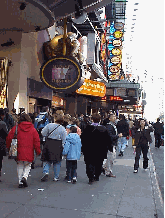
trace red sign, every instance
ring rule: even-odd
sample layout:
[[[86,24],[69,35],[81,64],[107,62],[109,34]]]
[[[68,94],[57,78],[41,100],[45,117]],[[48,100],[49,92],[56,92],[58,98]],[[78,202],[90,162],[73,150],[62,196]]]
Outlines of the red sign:
[[[110,100],[113,101],[123,101],[123,99],[121,97],[117,96],[110,96]]]
[[[101,98],[101,101],[106,101],[107,97],[105,96]]]

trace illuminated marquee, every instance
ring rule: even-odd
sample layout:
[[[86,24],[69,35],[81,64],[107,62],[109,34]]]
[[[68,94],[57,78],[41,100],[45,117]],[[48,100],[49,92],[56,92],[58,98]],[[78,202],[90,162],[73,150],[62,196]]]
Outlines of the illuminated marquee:
[[[82,86],[77,90],[76,89],[76,93],[81,94],[89,95],[93,96],[104,97],[106,93],[106,87],[104,83],[94,81],[86,79],[85,80]]]

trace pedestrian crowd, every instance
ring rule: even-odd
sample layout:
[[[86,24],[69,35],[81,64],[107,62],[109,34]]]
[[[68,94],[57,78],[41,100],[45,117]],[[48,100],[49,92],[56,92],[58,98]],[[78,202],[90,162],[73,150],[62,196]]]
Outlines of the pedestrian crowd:
[[[134,173],[138,173],[140,155],[143,153],[143,167],[146,171],[148,168],[148,158],[147,156],[149,145],[152,141],[150,133],[154,131],[155,139],[155,147],[158,148],[163,145],[164,133],[164,126],[158,118],[156,123],[148,123],[145,119],[141,118],[133,120],[130,117],[128,121],[121,113],[118,118],[115,112],[109,111],[109,113],[102,116],[98,113],[94,113],[90,116],[81,114],[80,116],[72,116],[69,114],[65,114],[62,110],[58,110],[53,114],[50,113],[49,107],[44,107],[41,113],[27,114],[24,109],[17,116],[15,108],[13,109],[10,114],[8,108],[4,109],[0,108],[0,177],[1,177],[3,157],[9,155],[9,158],[11,158],[12,139],[17,138],[17,155],[14,159],[17,163],[18,185],[19,188],[29,187],[27,181],[31,169],[34,169],[36,157],[40,156],[41,164],[43,168],[43,174],[41,178],[41,182],[46,182],[49,177],[49,172],[51,165],[53,165],[54,173],[53,181],[57,182],[60,178],[60,169],[62,159],[66,160],[66,174],[65,178],[67,182],[75,184],[77,181],[77,161],[80,160],[81,155],[83,155],[86,166],[86,172],[90,185],[99,180],[101,173],[108,177],[116,178],[113,172],[113,164],[116,157],[116,152],[118,152],[118,156],[123,157],[125,149],[128,145],[128,140],[130,136],[132,139],[132,146],[135,154]]]

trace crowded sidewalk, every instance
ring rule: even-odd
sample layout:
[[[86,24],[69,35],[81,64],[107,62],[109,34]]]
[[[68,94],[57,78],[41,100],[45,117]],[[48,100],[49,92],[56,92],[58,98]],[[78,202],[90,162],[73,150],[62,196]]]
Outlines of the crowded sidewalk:
[[[28,183],[29,187],[22,189],[18,189],[18,181],[16,169],[16,163],[12,160],[8,160],[7,156],[4,159],[2,173],[2,181],[0,185],[0,218],[16,218],[57,217],[64,218],[69,217],[78,218],[76,217],[88,218],[117,218],[121,217],[130,218],[164,218],[163,203],[161,193],[159,189],[152,157],[150,151],[148,152],[149,162],[149,169],[145,171],[142,167],[142,156],[140,160],[140,168],[137,174],[133,173],[134,158],[133,149],[131,145],[131,137],[128,146],[125,150],[123,157],[119,157],[118,152],[114,163],[113,172],[116,176],[116,178],[109,178],[102,174],[99,181],[94,182],[91,186],[88,183],[88,179],[86,175],[85,166],[83,154],[78,162],[77,177],[77,183],[75,184],[67,183],[65,179],[64,181],[66,169],[65,164],[65,159],[62,160],[62,163],[59,182],[53,182],[53,167],[51,169],[49,178],[47,182],[41,182],[42,171],[41,162],[39,156],[36,162],[35,169],[32,170],[28,179]],[[149,146],[154,147],[154,142]],[[160,147],[163,153],[164,147]]]

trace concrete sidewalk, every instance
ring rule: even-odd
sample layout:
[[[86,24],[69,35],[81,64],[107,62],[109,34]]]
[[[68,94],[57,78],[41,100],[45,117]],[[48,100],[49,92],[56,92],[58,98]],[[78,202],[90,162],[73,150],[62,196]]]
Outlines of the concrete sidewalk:
[[[92,185],[88,185],[88,179],[85,172],[85,165],[82,156],[80,161],[78,163],[78,182],[75,184],[69,184],[64,181],[65,173],[65,160],[63,160],[60,175],[60,181],[56,182],[52,182],[53,176],[53,172],[52,167],[50,173],[48,182],[42,183],[40,181],[42,174],[41,162],[38,158],[35,169],[31,171],[31,175],[28,179],[29,187],[24,189],[17,189],[18,182],[15,162],[7,159],[7,157],[4,158],[4,162],[2,176],[2,181],[0,184],[0,218],[8,217],[11,218],[17,218],[57,217],[64,218],[68,217],[79,218],[117,218],[121,217],[132,218],[164,218],[163,204],[154,169],[152,158],[149,151],[149,170],[145,171],[142,168],[142,160],[141,158],[139,172],[136,174],[133,173],[134,158],[135,158],[131,144],[129,142],[129,147],[125,149],[124,157],[117,157],[114,166],[113,171],[117,178],[109,178],[102,175],[100,177],[100,181],[96,182]]]

